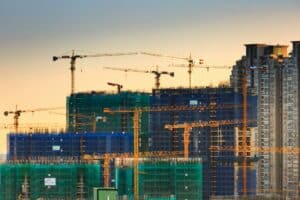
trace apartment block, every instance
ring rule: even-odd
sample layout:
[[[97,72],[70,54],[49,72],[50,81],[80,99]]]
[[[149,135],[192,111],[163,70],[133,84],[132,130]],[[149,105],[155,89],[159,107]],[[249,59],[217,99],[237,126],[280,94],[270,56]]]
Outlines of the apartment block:
[[[243,72],[247,71],[248,90],[248,94],[256,94],[258,97],[258,105],[257,109],[258,119],[258,125],[255,142],[257,147],[265,150],[257,152],[259,159],[257,167],[257,193],[271,198],[290,199],[299,199],[299,155],[292,152],[292,148],[299,148],[299,88],[299,52],[300,42],[293,42],[293,53],[288,57],[287,46],[283,45],[250,44],[246,45],[246,55],[236,62],[236,64],[233,68],[231,76],[231,85],[237,91],[241,90],[241,83]]]

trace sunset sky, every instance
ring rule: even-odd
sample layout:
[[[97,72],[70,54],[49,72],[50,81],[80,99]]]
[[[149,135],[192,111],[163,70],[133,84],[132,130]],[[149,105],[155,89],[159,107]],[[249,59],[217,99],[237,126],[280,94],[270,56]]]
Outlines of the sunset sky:
[[[83,54],[128,52],[135,51],[145,51],[182,57],[186,57],[191,53],[193,57],[204,59],[207,65],[231,65],[245,53],[243,44],[248,43],[290,44],[290,40],[300,40],[300,0],[294,0],[146,0],[64,0],[53,0],[49,1],[33,0],[20,1],[14,0],[1,0],[0,7],[0,98],[0,124],[13,123],[13,116],[5,117],[1,114],[6,110],[13,110],[16,104],[22,109],[32,109],[42,107],[64,106],[66,97],[70,92],[70,81],[69,60],[63,60],[53,63],[51,57],[55,55],[59,56],[74,49]],[[102,66],[128,68],[153,69],[153,66],[159,65],[161,70],[175,71],[175,78],[162,77],[161,82],[162,87],[188,86],[187,69],[167,67],[170,63],[185,64],[181,61],[139,55],[105,58],[89,58],[78,60],[76,72],[76,91],[99,90],[113,90],[105,83],[109,81],[124,84],[124,89],[150,91],[154,84],[154,79],[152,75],[139,73],[126,73],[114,71],[102,70]],[[212,70],[208,72],[199,69],[194,71],[193,78],[193,85],[197,86],[217,83],[228,79],[231,70]],[[45,123],[64,122],[64,116],[42,112],[33,114],[23,114],[19,123]],[[6,148],[6,130],[0,129],[0,153],[5,152]]]

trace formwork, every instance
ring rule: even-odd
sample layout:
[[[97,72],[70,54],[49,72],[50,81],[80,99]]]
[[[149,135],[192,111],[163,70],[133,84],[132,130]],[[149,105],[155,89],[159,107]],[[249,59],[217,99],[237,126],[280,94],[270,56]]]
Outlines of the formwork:
[[[202,199],[203,175],[202,161],[198,158],[188,159],[189,160],[177,158],[161,159],[158,158],[154,159],[140,159],[138,169],[139,167],[139,200],[172,200],[181,199],[198,200]],[[133,199],[133,176],[132,178],[133,171],[132,166],[120,166],[116,168],[117,180],[117,187],[119,192],[119,196],[124,198]]]
[[[31,200],[42,199],[61,199],[70,200],[77,199],[77,197],[81,196],[85,199],[92,199],[93,193],[93,187],[99,187],[101,182],[100,176],[101,174],[99,165],[95,164],[52,164],[54,165],[46,164],[2,164],[0,167],[0,199],[7,200],[16,200],[18,197],[23,199],[26,197]]]
[[[200,110],[178,111],[154,112],[149,114],[149,120],[150,150],[155,151],[183,151],[183,129],[174,129],[170,131],[164,128],[165,124],[181,124],[187,122],[195,122],[217,120],[240,120],[236,124],[224,125],[217,127],[193,127],[190,133],[189,157],[201,157],[203,160],[203,169],[205,172],[203,176],[203,198],[207,199],[212,195],[225,194],[234,195],[234,187],[229,186],[234,184],[234,164],[236,157],[233,150],[211,150],[210,146],[230,147],[234,147],[236,138],[235,133],[235,127],[241,126],[242,114],[242,103],[243,98],[241,93],[235,92],[233,88],[225,88],[199,88],[187,89],[183,88],[175,89],[163,89],[153,90],[150,102],[151,106],[189,106],[232,105],[232,107]],[[247,111],[248,119],[248,127],[257,127],[257,96],[248,95],[247,99],[248,103]]]
[[[131,133],[36,133],[28,134],[16,133],[18,134],[13,133],[8,135],[8,160],[25,160],[31,158],[36,158],[40,157],[52,159],[53,158],[62,158],[60,159],[68,158],[79,159],[82,153],[87,154],[121,153],[132,152],[133,137]]]
[[[113,94],[102,92],[77,93],[73,94],[67,98],[67,127],[70,132],[90,132],[94,131],[99,132],[133,132],[133,118],[132,113],[116,113],[112,115],[103,112],[103,108],[118,109],[132,109],[138,107],[145,107],[149,106],[149,102],[150,94],[146,93],[134,92],[124,92],[126,91],[117,94]],[[140,130],[140,139],[141,137],[140,147],[142,151],[146,151],[148,146],[148,113],[141,113]]]

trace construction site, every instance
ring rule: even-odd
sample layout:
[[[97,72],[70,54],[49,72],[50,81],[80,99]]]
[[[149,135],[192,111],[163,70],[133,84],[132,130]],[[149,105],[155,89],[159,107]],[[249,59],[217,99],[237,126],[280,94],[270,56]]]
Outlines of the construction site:
[[[177,57],[149,52],[132,52],[113,54],[80,55],[75,51],[67,55],[54,56],[53,61],[58,62],[65,60],[70,61],[71,79],[71,88],[70,95],[66,97],[66,123],[64,127],[55,128],[43,127],[29,128],[19,123],[19,118],[26,112],[50,112],[61,115],[65,114],[54,112],[62,107],[53,107],[24,110],[19,108],[4,112],[5,116],[12,117],[13,123],[5,126],[11,130],[7,136],[7,153],[5,162],[0,164],[0,200],[180,200],[237,199],[283,199],[296,200],[300,199],[299,143],[300,105],[300,41],[293,41],[291,54],[286,45],[247,44],[245,54],[232,66],[217,66],[205,64],[205,60],[189,57]],[[145,73],[155,77],[152,92],[126,91],[120,83],[107,82],[116,92],[101,91],[75,92],[75,80],[76,60],[92,57],[135,56],[142,55],[166,60],[170,58],[185,61],[184,68],[187,72],[189,87],[183,87],[178,81],[178,87],[160,88],[165,76],[176,79],[176,74],[171,70],[145,70],[129,68],[104,67],[104,70],[111,70],[117,73]],[[228,84],[222,84],[214,87],[193,85],[192,75],[195,68],[221,70],[231,70]]]

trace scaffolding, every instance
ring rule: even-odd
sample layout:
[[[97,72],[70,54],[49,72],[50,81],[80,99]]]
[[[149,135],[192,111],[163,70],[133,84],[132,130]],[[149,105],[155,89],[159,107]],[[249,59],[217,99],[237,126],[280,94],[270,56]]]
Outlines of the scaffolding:
[[[140,193],[139,200],[159,200],[163,199],[168,200],[184,199],[193,200],[200,200],[204,197],[202,195],[203,187],[203,171],[201,159],[197,158],[184,159],[182,158],[171,158],[165,159],[154,158],[150,159],[139,159],[139,189]],[[116,175],[117,179],[116,186],[119,192],[119,196],[124,198],[133,199],[133,181],[132,177],[133,171],[132,164],[132,160],[128,159],[125,163],[119,164],[116,169]]]
[[[42,198],[45,199],[64,199],[69,200],[78,199],[77,197],[81,197],[80,199],[91,199],[93,194],[93,187],[99,187],[101,182],[100,175],[100,166],[97,164],[0,164],[0,200],[15,200],[19,197],[28,197],[28,199],[33,200]]]
[[[111,115],[106,115],[102,112],[104,108],[115,109],[129,109],[137,107],[145,107],[149,106],[150,100],[150,93],[123,91],[121,93],[115,94],[103,92],[85,92],[72,94],[71,96],[67,97],[67,128],[69,132],[133,132],[132,115],[129,113],[122,113]],[[148,113],[141,113],[140,130],[140,135],[141,139],[140,143],[140,147],[142,151],[147,151],[148,147]]]
[[[202,127],[194,127],[190,129],[189,153],[189,157],[201,157],[203,160],[203,169],[206,173],[203,174],[203,198],[207,199],[212,195],[234,195],[234,186],[237,185],[236,180],[234,163],[238,160],[233,151],[228,151],[211,150],[210,146],[235,146],[235,140],[239,137],[235,133],[235,128],[242,125],[241,121],[243,112],[242,107],[237,107],[242,104],[243,97],[241,93],[234,91],[233,88],[224,87],[222,88],[199,88],[187,89],[183,88],[173,89],[164,89],[154,90],[151,99],[151,106],[206,106],[214,109],[184,111],[178,112],[174,111],[150,113],[149,120],[150,150],[155,151],[182,151],[184,147],[183,130],[178,129],[171,134],[164,127],[166,123],[172,125],[196,122],[210,121],[231,120],[236,120],[238,123],[229,125]],[[257,127],[257,110],[257,96],[249,94],[247,98],[248,104],[247,110],[248,118],[247,127]],[[229,105],[236,105],[236,107],[226,108],[217,107],[224,104]]]
[[[47,158],[50,160],[54,158],[59,158],[63,160],[66,158],[72,158],[76,160],[80,159],[82,153],[90,154],[117,153],[125,153],[132,152],[133,136],[131,133],[50,133],[33,133],[31,134],[16,133],[7,135],[8,139],[8,160],[26,160],[40,157]]]

